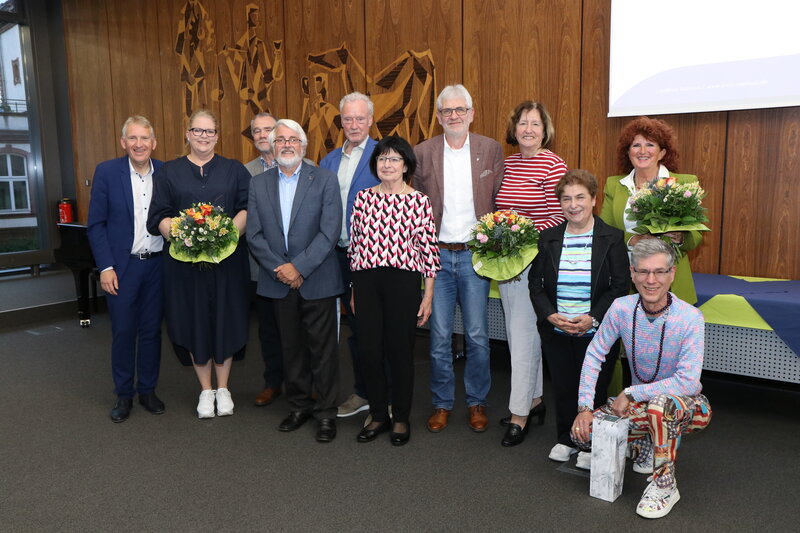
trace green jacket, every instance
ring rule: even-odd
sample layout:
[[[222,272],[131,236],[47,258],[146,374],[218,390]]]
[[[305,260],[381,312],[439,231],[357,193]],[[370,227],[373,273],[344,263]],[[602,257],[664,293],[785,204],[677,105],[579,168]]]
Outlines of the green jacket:
[[[611,226],[625,231],[624,214],[630,194],[628,188],[619,182],[625,175],[608,177],[604,189],[604,197],[600,217],[605,222]],[[698,301],[691,272],[690,260],[685,253],[676,265],[675,277],[671,291],[682,300],[693,305]],[[687,252],[699,246],[702,240],[701,232],[695,231],[689,231],[686,235],[680,248],[683,252]],[[680,183],[698,182],[696,175],[683,174],[677,174],[670,172],[670,176],[676,177]],[[625,232],[626,243],[634,234]]]

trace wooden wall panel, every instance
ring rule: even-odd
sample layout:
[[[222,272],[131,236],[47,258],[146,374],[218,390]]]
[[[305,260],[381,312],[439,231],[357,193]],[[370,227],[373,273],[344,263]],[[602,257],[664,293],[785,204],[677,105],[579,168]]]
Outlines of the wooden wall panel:
[[[161,93],[161,71],[159,67],[159,40],[149,38],[148,28],[157,28],[157,5],[151,2],[141,4],[141,9],[132,10],[123,2],[111,2],[106,4],[108,23],[109,50],[111,73],[111,89],[113,96],[113,123],[117,130],[130,115],[141,115],[147,117],[153,125],[157,135],[161,133],[164,121]],[[125,153],[117,145],[117,153],[121,155]]]
[[[63,11],[71,111],[77,202],[77,220],[85,222],[87,218],[90,189],[84,183],[91,179],[96,164],[114,156],[119,139],[113,120],[113,107],[109,43],[106,12],[106,3],[100,0],[63,0]]]
[[[383,0],[366,2],[366,71],[374,83],[382,83],[384,72],[387,78],[395,73],[399,61],[405,60],[407,53],[423,54],[429,50],[430,56],[419,57],[419,70],[429,67],[429,72],[418,76],[417,83],[425,76],[433,75],[434,83],[424,89],[425,96],[421,99],[415,94],[416,115],[407,128],[401,128],[397,133],[414,143],[441,133],[441,129],[435,117],[435,98],[444,86],[462,82],[462,41],[461,0]],[[376,108],[376,122],[373,128],[373,136],[378,138],[381,118],[389,125],[395,124],[385,111],[396,105],[393,97],[397,97],[401,83],[406,84],[406,79],[395,80],[393,92],[387,89],[385,93],[373,84],[369,89]],[[389,132],[381,125],[382,135]],[[421,89],[419,82],[413,90]]]
[[[550,111],[556,130],[556,136],[552,149],[567,161],[569,167],[575,167],[579,160],[581,18],[581,0],[541,1],[517,0],[497,3],[480,0],[464,0],[464,80],[475,101],[476,111],[474,131],[504,142],[507,118],[518,103],[527,99],[541,101]],[[507,147],[507,154],[516,151],[513,147]]]
[[[161,97],[163,108],[163,125],[158,133],[159,137],[159,145],[156,152],[156,157],[165,160],[170,160],[182,155],[185,143],[185,120],[182,103],[183,95],[179,57],[176,51],[176,34],[180,18],[180,12],[185,4],[185,0],[158,0],[157,5],[157,26],[151,26],[155,32],[160,54],[158,65],[162,82]]]
[[[616,148],[619,132],[631,118],[607,118],[608,96],[610,1],[584,2],[582,55],[580,167],[590,171],[597,176],[602,188],[608,176],[619,174],[616,159]],[[680,172],[698,175],[699,180],[708,193],[704,203],[708,210],[710,233],[705,233],[702,245],[690,254],[693,270],[698,272],[719,273],[719,253],[722,236],[722,197],[724,181],[726,141],[726,113],[722,112],[660,116],[676,130],[680,155]],[[602,194],[599,194],[596,208],[598,213],[602,205]]]
[[[353,90],[366,91],[366,83],[364,67],[366,61],[364,19],[364,0],[288,0],[284,2],[286,47],[285,62],[287,116],[303,124],[310,135],[307,156],[313,160],[319,160],[332,149],[341,144],[338,123],[338,103],[342,96]]]
[[[727,172],[724,201],[725,205],[721,273],[728,274],[800,279],[800,173],[800,107],[730,112],[729,139]]]

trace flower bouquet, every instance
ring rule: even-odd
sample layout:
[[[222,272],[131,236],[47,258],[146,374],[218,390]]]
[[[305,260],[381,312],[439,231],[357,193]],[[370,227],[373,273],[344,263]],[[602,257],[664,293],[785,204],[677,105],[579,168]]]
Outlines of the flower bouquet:
[[[221,207],[217,207],[204,203],[196,203],[187,209],[180,211],[179,216],[172,218],[170,232],[172,238],[169,253],[174,259],[185,262],[199,262],[218,263],[229,256],[235,251],[239,238],[239,232],[230,216],[226,215]]]
[[[473,253],[473,268],[480,275],[498,281],[508,280],[516,277],[529,265],[538,253],[538,245],[539,233],[531,220],[511,210],[499,210],[481,217],[473,230],[473,238],[467,243]]]
[[[706,193],[697,182],[681,183],[674,177],[654,179],[629,198],[626,213],[628,220],[637,222],[637,226],[633,229],[633,233],[657,235],[675,231],[711,231],[703,222],[709,221],[705,214],[706,208],[702,207],[701,200],[705,197]],[[669,238],[667,242],[673,245],[679,257],[683,254]]]

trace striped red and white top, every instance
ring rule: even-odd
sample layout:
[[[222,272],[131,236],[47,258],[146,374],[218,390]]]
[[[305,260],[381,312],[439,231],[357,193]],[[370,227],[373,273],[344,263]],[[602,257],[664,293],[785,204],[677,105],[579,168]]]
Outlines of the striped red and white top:
[[[496,197],[496,209],[511,209],[532,220],[539,231],[561,224],[565,219],[559,202],[554,191],[555,186],[568,169],[564,160],[549,150],[545,150],[531,158],[523,158],[520,153],[513,154],[504,161],[505,168],[503,181]]]
[[[351,218],[351,238],[348,254],[351,270],[357,271],[381,267],[392,267],[404,270],[420,272],[424,277],[435,278],[440,266],[439,248],[430,200],[426,195],[418,191],[403,195],[381,193],[368,188],[358,192],[355,198]]]

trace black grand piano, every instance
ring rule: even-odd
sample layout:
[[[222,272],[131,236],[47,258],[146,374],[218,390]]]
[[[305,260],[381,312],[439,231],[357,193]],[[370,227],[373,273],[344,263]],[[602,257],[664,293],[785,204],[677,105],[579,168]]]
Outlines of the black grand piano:
[[[79,323],[81,327],[89,327],[91,323],[90,302],[93,303],[94,310],[97,311],[97,290],[95,281],[98,276],[87,235],[87,226],[79,223],[58,223],[61,243],[60,247],[54,250],[55,261],[68,267],[72,272],[75,280],[78,308]]]

